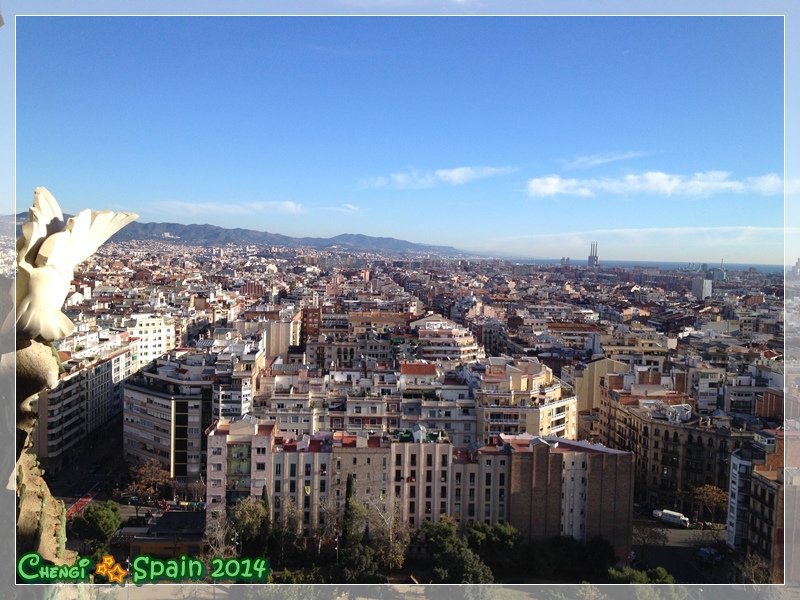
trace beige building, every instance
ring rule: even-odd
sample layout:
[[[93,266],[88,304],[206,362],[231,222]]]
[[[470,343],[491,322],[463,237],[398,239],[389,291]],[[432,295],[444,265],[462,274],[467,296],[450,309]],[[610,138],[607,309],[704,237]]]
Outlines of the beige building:
[[[630,368],[627,363],[607,358],[600,358],[591,361],[584,365],[574,366],[566,366],[562,368],[561,379],[575,390],[576,402],[578,412],[589,411],[599,408],[601,399],[601,378],[609,373],[621,373],[628,372]]]
[[[176,347],[176,337],[174,319],[168,316],[146,313],[131,315],[131,319],[124,324],[130,336],[139,339],[138,357],[140,365],[145,365],[151,361],[166,354]]]
[[[536,359],[521,359],[487,358],[485,370],[480,379],[480,388],[475,392],[477,424],[481,442],[486,444],[493,435],[528,433],[535,435],[557,435],[572,439],[577,437],[577,421],[576,399],[571,389],[564,386],[552,373],[551,369]]]
[[[732,427],[731,419],[721,412],[711,416],[698,416],[686,395],[666,390],[660,394],[650,394],[651,387],[624,386],[624,376],[610,373],[604,379],[600,416],[600,441],[612,448],[631,451],[635,457],[635,493],[637,500],[652,508],[678,510],[692,517],[692,488],[706,484],[711,484],[727,490],[729,483],[730,454],[754,436],[753,432]]]

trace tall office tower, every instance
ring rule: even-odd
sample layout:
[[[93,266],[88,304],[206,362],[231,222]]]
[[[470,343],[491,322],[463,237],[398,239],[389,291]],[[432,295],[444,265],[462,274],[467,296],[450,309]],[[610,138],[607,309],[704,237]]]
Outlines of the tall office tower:
[[[712,295],[712,281],[702,277],[692,278],[691,285],[691,291],[697,300],[703,300]]]
[[[590,254],[588,257],[588,266],[594,267],[598,266],[599,262],[597,254],[597,242],[592,242],[591,245]]]

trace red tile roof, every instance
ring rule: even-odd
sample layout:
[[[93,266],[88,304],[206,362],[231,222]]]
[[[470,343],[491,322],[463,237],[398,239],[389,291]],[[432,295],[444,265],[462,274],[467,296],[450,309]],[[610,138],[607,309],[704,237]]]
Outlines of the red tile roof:
[[[401,374],[406,375],[436,375],[437,373],[435,364],[431,363],[405,363],[401,365]]]

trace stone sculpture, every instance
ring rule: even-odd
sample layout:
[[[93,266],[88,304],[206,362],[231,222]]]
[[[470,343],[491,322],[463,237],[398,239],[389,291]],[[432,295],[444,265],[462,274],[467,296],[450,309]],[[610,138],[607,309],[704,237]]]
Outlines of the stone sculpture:
[[[62,562],[66,560],[62,541],[54,551],[42,542],[43,531],[59,530],[58,518],[63,521],[63,504],[55,502],[50,495],[36,460],[27,450],[30,436],[37,422],[32,403],[41,391],[54,387],[58,382],[60,364],[51,342],[64,338],[74,330],[74,325],[61,309],[68,294],[75,267],[94,253],[100,245],[120,229],[139,216],[131,212],[97,211],[85,210],[65,220],[57,201],[44,187],[35,189],[33,205],[29,212],[29,221],[22,226],[16,249],[16,356],[17,448],[16,486],[18,497],[17,550],[37,548],[47,560]]]

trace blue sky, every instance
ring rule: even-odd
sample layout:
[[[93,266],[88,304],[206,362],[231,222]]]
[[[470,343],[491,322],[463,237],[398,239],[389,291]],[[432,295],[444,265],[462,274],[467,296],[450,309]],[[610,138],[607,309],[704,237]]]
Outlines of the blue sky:
[[[591,241],[597,241],[600,259],[672,260],[699,262],[781,263],[783,259],[783,20],[779,18],[686,17],[264,18],[71,18],[17,17],[16,202],[24,211],[37,184],[48,186],[69,213],[86,207],[135,210],[143,221],[206,223],[302,236],[362,233],[507,255],[585,260]]]

